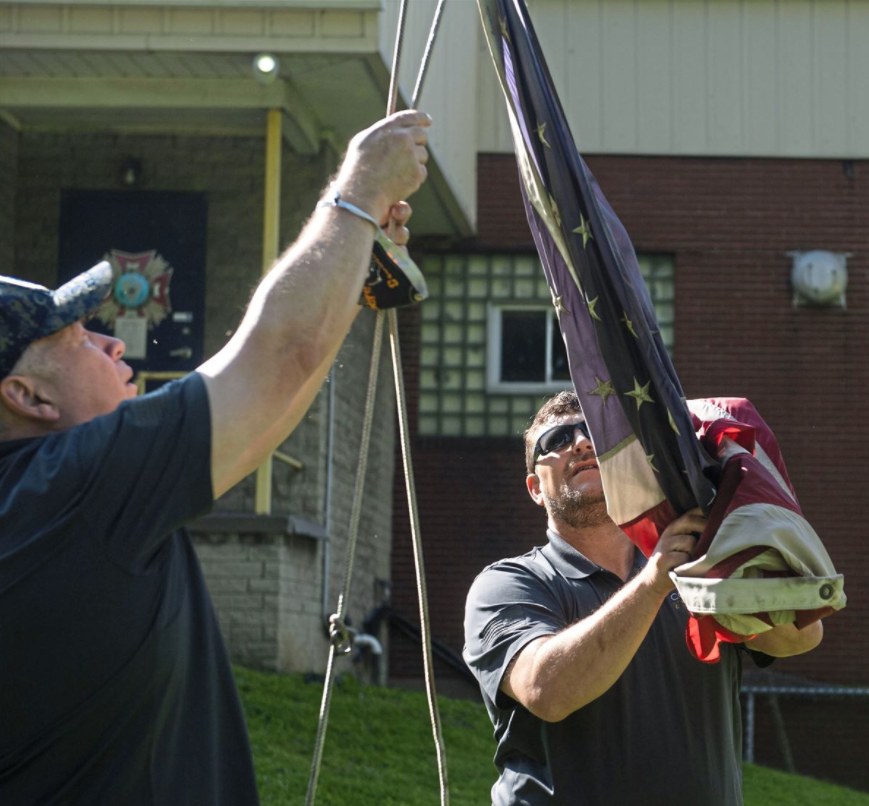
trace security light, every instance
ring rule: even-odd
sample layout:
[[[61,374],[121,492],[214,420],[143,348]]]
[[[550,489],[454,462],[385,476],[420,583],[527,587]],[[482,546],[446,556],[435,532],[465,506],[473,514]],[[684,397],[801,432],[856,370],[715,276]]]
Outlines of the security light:
[[[278,58],[272,54],[268,53],[260,53],[255,56],[253,60],[253,67],[254,75],[257,81],[264,85],[272,83],[277,77],[280,67]]]

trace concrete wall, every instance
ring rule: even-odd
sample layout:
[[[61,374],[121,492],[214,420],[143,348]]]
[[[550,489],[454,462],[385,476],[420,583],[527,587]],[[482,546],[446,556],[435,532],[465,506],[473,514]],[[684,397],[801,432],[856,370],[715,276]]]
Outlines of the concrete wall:
[[[355,485],[375,315],[365,310],[359,317],[337,359],[332,380],[324,387],[301,429],[292,439],[309,440],[322,436],[322,446],[316,458],[322,485],[314,490],[308,485],[309,497],[295,496],[299,503],[288,510],[325,525],[325,501],[327,468],[326,441],[330,384],[334,384],[335,428],[332,457],[330,522],[326,541],[300,536],[238,534],[222,535],[196,535],[197,548],[224,633],[236,659],[250,665],[282,671],[324,671],[329,647],[324,628],[329,615],[336,610],[338,597],[343,589],[349,523]],[[366,615],[383,600],[384,583],[390,575],[393,455],[394,449],[394,395],[389,354],[384,350],[378,378],[377,409],[372,431],[365,490],[347,608],[347,623],[360,630]],[[276,482],[277,509],[287,509],[280,482]],[[328,575],[324,592],[324,553],[328,553]],[[376,636],[386,645],[385,630]],[[339,672],[347,664],[342,658]]]
[[[16,274],[53,287],[56,283],[60,194],[63,189],[118,189],[118,167],[125,158],[133,156],[143,164],[142,190],[203,191],[208,198],[205,357],[220,349],[237,325],[261,273],[264,148],[259,138],[140,136],[28,133],[20,134],[17,164],[14,155],[15,134],[0,128],[0,170],[18,176],[14,207],[0,195],[0,266],[3,262],[4,233],[14,231]],[[196,534],[197,546],[230,651],[235,659],[264,668],[323,672],[328,645],[324,636],[322,615],[324,542],[285,534],[253,532],[240,534]],[[334,610],[340,588],[375,316],[366,310],[358,318],[335,364],[335,422],[328,611]],[[378,602],[375,580],[388,578],[391,543],[391,492],[394,406],[388,356],[383,357],[378,411],[373,433],[368,483],[349,612],[355,624]],[[304,463],[301,471],[277,461],[274,465],[274,512],[292,514],[321,526],[326,524],[328,383],[282,450]],[[283,149],[282,240],[289,244],[307,219],[337,159],[329,150],[307,159]],[[217,510],[253,513],[253,477],[248,477],[218,501]]]

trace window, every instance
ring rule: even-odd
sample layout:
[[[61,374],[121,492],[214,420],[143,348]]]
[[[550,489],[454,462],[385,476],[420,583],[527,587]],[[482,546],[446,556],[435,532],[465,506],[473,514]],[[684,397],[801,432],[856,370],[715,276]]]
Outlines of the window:
[[[544,307],[505,303],[490,303],[488,311],[487,392],[557,392],[571,384],[566,351],[552,304]]]
[[[420,384],[419,434],[424,435],[453,436],[513,436],[521,433],[544,399],[557,391],[571,386],[566,356],[547,284],[536,255],[447,255],[427,257],[424,268],[431,296],[421,307]],[[639,262],[655,307],[664,344],[673,349],[673,262],[670,256],[640,256]]]

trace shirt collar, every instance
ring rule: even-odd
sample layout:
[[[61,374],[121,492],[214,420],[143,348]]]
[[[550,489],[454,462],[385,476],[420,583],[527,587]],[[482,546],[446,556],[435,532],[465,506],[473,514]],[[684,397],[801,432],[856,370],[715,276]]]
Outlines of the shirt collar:
[[[582,579],[603,570],[579,552],[553,531],[547,529],[548,544],[544,549],[548,558],[562,575],[567,578]]]
[[[606,571],[583,555],[552,530],[547,529],[548,545],[543,548],[547,557],[564,577],[574,579],[585,579],[593,574]],[[633,567],[629,578],[633,577],[645,565],[646,559],[639,550],[635,550]]]
[[[0,458],[13,454],[27,445],[32,443],[36,440],[43,437],[27,437],[29,438],[24,438],[12,440],[0,441]]]

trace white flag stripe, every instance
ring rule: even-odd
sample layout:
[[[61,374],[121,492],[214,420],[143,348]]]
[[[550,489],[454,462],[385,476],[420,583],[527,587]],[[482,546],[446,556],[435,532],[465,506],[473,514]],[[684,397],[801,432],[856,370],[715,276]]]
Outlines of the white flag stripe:
[[[613,521],[618,524],[629,523],[664,501],[665,497],[650,466],[642,447],[635,435],[622,443],[623,448],[609,451],[599,463],[608,512]]]

